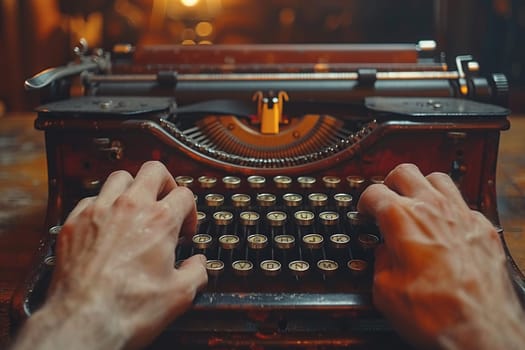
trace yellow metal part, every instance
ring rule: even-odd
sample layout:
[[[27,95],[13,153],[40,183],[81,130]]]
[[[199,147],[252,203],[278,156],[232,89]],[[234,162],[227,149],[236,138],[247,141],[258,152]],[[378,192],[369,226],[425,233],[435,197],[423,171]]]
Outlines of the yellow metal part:
[[[261,91],[254,93],[253,100],[257,100],[258,104],[257,112],[259,120],[261,124],[260,131],[263,134],[278,134],[280,125],[283,121],[283,106],[284,102],[289,100],[287,93],[283,91],[279,92],[277,96],[265,97]]]

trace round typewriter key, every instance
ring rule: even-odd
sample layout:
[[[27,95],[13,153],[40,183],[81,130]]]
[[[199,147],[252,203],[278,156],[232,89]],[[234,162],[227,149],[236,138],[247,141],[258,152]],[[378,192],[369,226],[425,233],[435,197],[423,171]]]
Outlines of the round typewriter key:
[[[48,231],[50,233],[48,234],[54,235],[58,235],[60,232],[62,228],[62,226],[61,225],[58,225],[50,227]]]
[[[320,220],[323,225],[330,226],[337,225],[337,224],[339,220],[339,215],[337,212],[331,211],[324,211],[326,212],[321,212],[319,215]]]
[[[239,276],[244,276],[242,277],[249,275],[253,270],[254,265],[251,261],[247,260],[237,260],[232,263],[232,268],[235,274]]]
[[[354,190],[358,190],[364,185],[365,181],[365,179],[361,176],[348,176],[346,177],[347,183],[348,183],[350,188]]]
[[[324,260],[319,260],[316,265],[319,271],[326,275],[331,275],[336,272],[339,266],[338,263],[332,260],[326,259],[322,259]]]
[[[308,196],[309,201],[311,206],[326,206],[328,201],[328,197],[326,194],[322,193],[310,193]]]
[[[234,207],[245,207],[249,206],[251,201],[251,197],[249,195],[245,194],[241,194],[237,193],[237,194],[232,195],[231,199]]]
[[[273,179],[274,183],[277,188],[289,188],[291,185],[292,181],[291,177],[279,175],[281,176],[275,176]]]
[[[303,245],[308,249],[318,249],[322,248],[324,239],[322,235],[314,233],[310,234],[308,234],[302,237]]]
[[[339,184],[341,181],[342,180],[338,177],[334,176],[324,176],[322,179],[323,183],[326,188],[336,188]]]
[[[285,223],[287,218],[287,214],[285,212],[279,211],[271,211],[273,212],[269,212],[266,216],[270,226],[283,226]]]
[[[379,244],[379,237],[373,234],[359,234],[358,239],[358,241],[361,247],[366,250],[373,249]]]
[[[231,224],[233,220],[233,215],[231,212],[225,211],[219,211],[213,213],[213,218],[215,222],[216,225],[223,226]]]
[[[217,178],[216,177],[208,176],[201,176],[198,178],[198,182],[199,182],[201,187],[206,189],[211,188],[215,186],[217,182]]]
[[[207,194],[205,197],[205,201],[207,206],[215,207],[220,206],[224,204],[224,196],[220,194]]]
[[[384,182],[384,177],[382,176],[374,176],[370,178],[370,182],[373,184],[383,184]]]
[[[197,249],[206,249],[210,247],[212,243],[212,238],[210,235],[206,234],[197,234],[192,237],[193,246]]]
[[[283,200],[286,206],[290,207],[294,207],[299,206],[302,204],[302,196],[299,194],[291,193],[287,193],[283,195]]]
[[[201,211],[197,211],[197,224],[199,224],[199,225],[203,223],[204,221],[205,223],[206,217],[206,213],[205,213]]]
[[[265,260],[260,263],[260,267],[263,273],[268,276],[275,276],[279,274],[281,270],[281,264],[279,261],[273,260]]]
[[[220,275],[224,270],[224,262],[220,260],[207,260],[206,263],[206,269],[209,275],[215,277]]]
[[[343,193],[339,193],[334,195],[334,199],[336,203],[336,206],[342,208],[350,207],[353,201],[353,197],[349,194]]]
[[[236,248],[239,244],[240,240],[238,236],[234,235],[221,235],[218,240],[221,247],[222,248],[227,250],[231,250]]]
[[[358,276],[362,275],[366,270],[369,264],[365,261],[360,259],[351,259],[347,264],[347,266],[350,271],[353,275]]]
[[[340,233],[335,233],[330,236],[330,240],[331,244],[334,248],[346,248],[349,246],[350,242],[350,236],[346,234]]]
[[[316,183],[316,179],[313,177],[306,176],[302,176],[297,178],[297,182],[298,182],[301,188],[312,188],[315,183]]]
[[[266,193],[262,193],[257,195],[257,201],[258,205],[266,207],[270,206],[274,206],[276,203],[276,197],[274,194]]]
[[[288,266],[289,269],[292,274],[293,275],[297,277],[301,277],[305,275],[308,271],[310,267],[309,263],[305,261],[301,260],[296,260],[289,263]]]
[[[294,216],[298,225],[303,226],[308,226],[313,224],[315,219],[315,215],[313,212],[307,211],[298,211],[294,213]]]
[[[50,266],[54,266],[56,263],[56,257],[53,255],[45,257],[44,262],[45,265]]]
[[[247,243],[249,248],[256,250],[264,249],[267,245],[268,241],[268,239],[265,235],[259,234],[252,234],[254,235],[249,235],[247,238]]]
[[[245,226],[255,226],[259,220],[260,216],[257,212],[251,211],[244,211],[246,212],[241,212],[239,216],[241,220],[241,224]]]
[[[239,177],[233,176],[226,176],[222,178],[223,183],[226,188],[231,189],[237,188],[239,187],[241,183],[241,179]]]
[[[352,226],[358,226],[364,224],[365,220],[363,215],[356,211],[350,211],[348,212],[347,213],[347,218]]]
[[[291,235],[278,235],[274,237],[275,246],[276,248],[284,250],[293,248],[295,245],[295,237]]]
[[[176,183],[180,186],[188,187],[192,185],[193,181],[194,181],[192,177],[188,176],[177,176],[175,179]]]
[[[266,183],[266,179],[262,176],[253,175],[248,177],[247,180],[251,188],[260,188],[264,187],[265,183]]]

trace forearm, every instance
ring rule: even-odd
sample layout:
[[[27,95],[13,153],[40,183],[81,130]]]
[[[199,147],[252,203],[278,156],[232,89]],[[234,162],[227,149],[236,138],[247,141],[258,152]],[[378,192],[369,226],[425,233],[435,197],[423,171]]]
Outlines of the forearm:
[[[65,303],[49,303],[30,317],[18,335],[11,350],[48,349],[120,349],[126,344],[126,338],[116,320],[118,320],[109,310],[102,307],[94,307],[88,303],[77,304],[75,309],[71,308]]]
[[[452,350],[475,349],[480,350],[507,349],[505,350],[522,349],[525,345],[525,315],[521,308],[521,305],[516,305],[516,309],[504,311],[500,310],[493,312],[487,310],[477,317],[471,319],[470,321],[458,324],[448,329],[439,336],[437,340],[439,349]],[[501,317],[496,316],[501,314]]]

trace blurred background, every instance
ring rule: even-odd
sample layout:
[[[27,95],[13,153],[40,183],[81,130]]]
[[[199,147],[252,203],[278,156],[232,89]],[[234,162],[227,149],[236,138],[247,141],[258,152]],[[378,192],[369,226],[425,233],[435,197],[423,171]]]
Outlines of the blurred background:
[[[525,38],[525,1],[520,0],[298,0],[50,0],[0,0],[0,113],[32,110],[38,103],[38,94],[24,92],[23,83],[25,79],[46,68],[65,64],[75,58],[72,49],[83,36],[92,47],[111,49],[116,43],[130,43],[135,45],[158,44],[185,44],[189,45],[223,43],[235,44],[254,43],[415,43],[420,40],[433,39],[437,41],[439,50],[445,52],[450,62],[458,54],[472,54],[480,64],[482,73],[505,73],[511,83],[511,108],[515,111],[525,111],[523,95],[525,88],[525,49],[517,38]]]

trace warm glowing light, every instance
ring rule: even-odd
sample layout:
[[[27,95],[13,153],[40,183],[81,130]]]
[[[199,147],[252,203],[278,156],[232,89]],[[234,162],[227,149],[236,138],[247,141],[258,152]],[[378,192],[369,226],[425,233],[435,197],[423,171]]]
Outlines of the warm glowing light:
[[[183,40],[182,43],[182,45],[196,45],[196,42],[193,40],[192,40],[186,39],[188,40]]]
[[[209,36],[213,31],[213,26],[210,22],[204,21],[200,22],[195,26],[195,32],[196,32],[198,36],[203,37]]]
[[[203,41],[199,41],[198,44],[201,45],[209,45],[213,44],[212,41],[208,40],[201,40]]]
[[[294,9],[290,8],[284,8],[280,11],[279,18],[279,19],[282,25],[289,26],[293,24],[295,20],[295,13]]]
[[[187,7],[192,7],[196,5],[200,1],[198,0],[180,0],[181,4]]]

